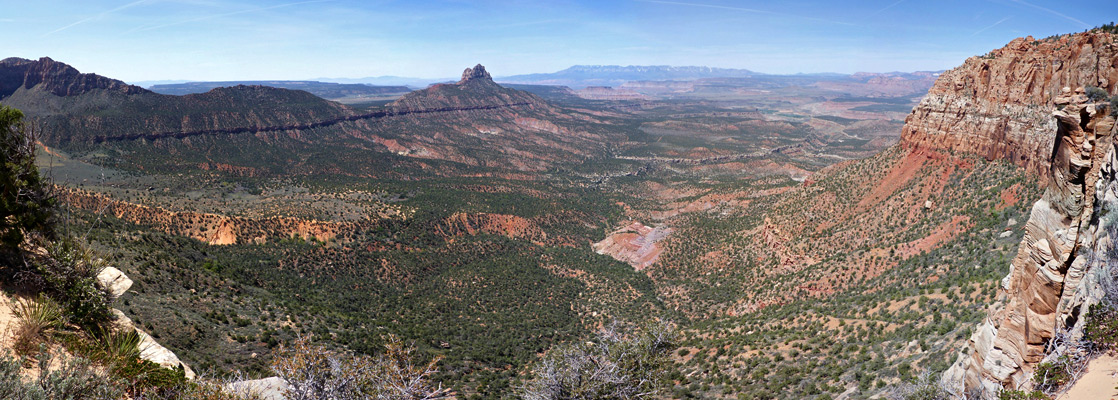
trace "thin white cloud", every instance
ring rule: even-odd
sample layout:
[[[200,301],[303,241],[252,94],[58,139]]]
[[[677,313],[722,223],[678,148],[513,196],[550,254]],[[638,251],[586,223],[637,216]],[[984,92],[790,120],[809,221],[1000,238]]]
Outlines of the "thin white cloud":
[[[975,36],[1002,23],[1012,18],[1012,16],[1008,16],[996,22],[977,31],[972,34],[971,37]]]
[[[897,0],[891,4],[874,12],[867,15],[867,18],[881,13],[903,2],[908,1],[906,0]]]
[[[774,12],[756,9],[708,4],[679,2],[655,0],[636,0],[641,2],[672,5],[686,6],[706,8],[722,9],[756,13],[778,15],[778,13]]]
[[[332,2],[337,0],[311,0],[309,1],[303,1],[256,8],[237,11],[194,18],[175,22],[150,26],[142,26],[125,32],[125,34],[139,32],[147,31],[196,22],[218,18],[256,12],[287,7],[305,4]]]
[[[831,20],[777,12],[751,8],[738,7],[699,3],[679,2],[674,1],[652,0],[633,0],[640,2],[660,4],[704,8],[719,9],[761,14],[774,15],[829,23],[843,25],[856,26],[856,24],[849,23]]]
[[[1009,0],[1009,1],[1026,6],[1049,13],[1063,18],[1076,23],[1085,28],[1091,28],[1092,26],[1080,20],[1075,18],[1059,12],[1052,9],[1040,6],[1027,2],[1023,0]]]
[[[75,26],[83,24],[87,22],[102,18],[117,12],[142,4],[147,2],[150,0],[138,0],[98,14],[94,16],[82,19],[70,24],[46,33],[42,36],[47,36],[66,30]]]

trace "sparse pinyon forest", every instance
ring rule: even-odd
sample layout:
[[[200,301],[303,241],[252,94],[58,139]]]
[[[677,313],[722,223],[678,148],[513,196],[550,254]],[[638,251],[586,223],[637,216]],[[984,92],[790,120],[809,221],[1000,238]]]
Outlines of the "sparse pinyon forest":
[[[392,98],[337,102],[300,90],[240,85],[184,95],[163,94],[77,69],[49,58],[0,60],[0,117],[3,316],[0,399],[645,399],[840,399],[1053,398],[1080,390],[1075,380],[1102,367],[1118,337],[1118,291],[1114,283],[1115,134],[1118,37],[1110,24],[1081,33],[1018,40],[944,73],[773,75],[720,71],[740,76],[636,81],[614,88],[499,84],[481,64],[465,70],[458,82],[436,84]],[[342,87],[302,81],[319,91]],[[384,93],[346,86],[361,96]],[[695,71],[652,70],[667,76]]]

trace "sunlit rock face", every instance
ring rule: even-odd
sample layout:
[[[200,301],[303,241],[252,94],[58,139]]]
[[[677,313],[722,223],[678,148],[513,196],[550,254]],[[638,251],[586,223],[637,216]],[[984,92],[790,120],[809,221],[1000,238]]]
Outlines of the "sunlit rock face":
[[[975,329],[969,348],[945,374],[944,380],[957,394],[996,393],[999,389],[1027,387],[1035,366],[1058,349],[1050,344],[1058,332],[1078,333],[1088,307],[1099,298],[1096,257],[1085,256],[1109,245],[1103,219],[1098,218],[1117,197],[1115,193],[1115,120],[1105,102],[1091,101],[1084,93],[1085,87],[1096,86],[1113,93],[1118,82],[1118,37],[1105,33],[1091,32],[1041,40],[1019,39],[982,57],[972,57],[962,66],[943,74],[929,94],[907,119],[901,143],[910,149],[931,148],[982,154],[990,160],[1008,160],[1037,175],[1046,192],[1033,207],[1018,253],[1001,283],[999,301],[990,306],[988,317]]]
[[[971,57],[961,66],[942,74],[927,95],[906,119],[901,142],[907,148],[927,147],[980,154],[990,160],[1003,159],[1011,161],[1040,176],[1047,173],[1056,132],[1055,121],[1050,114],[1065,87],[1073,89],[1090,86],[1102,87],[1113,93],[1118,85],[1118,47],[1115,35],[1098,31],[1038,40],[1029,37],[1015,39],[1006,46],[979,57]]]

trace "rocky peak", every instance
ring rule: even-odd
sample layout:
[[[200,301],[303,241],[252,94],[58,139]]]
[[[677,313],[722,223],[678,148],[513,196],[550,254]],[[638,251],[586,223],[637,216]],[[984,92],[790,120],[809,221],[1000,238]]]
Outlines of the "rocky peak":
[[[462,75],[461,79],[457,84],[463,84],[467,82],[477,80],[488,81],[492,81],[490,74],[486,71],[484,65],[479,64],[474,67],[465,69]]]
[[[37,60],[32,60],[17,58],[8,58],[0,61],[0,98],[6,97],[21,88],[28,89],[37,89],[48,92],[57,96],[67,96],[80,94],[97,89],[117,91],[127,94],[134,94],[147,92],[147,90],[137,86],[129,85],[124,82],[93,74],[84,74],[68,64],[56,61],[48,57],[44,57]]]

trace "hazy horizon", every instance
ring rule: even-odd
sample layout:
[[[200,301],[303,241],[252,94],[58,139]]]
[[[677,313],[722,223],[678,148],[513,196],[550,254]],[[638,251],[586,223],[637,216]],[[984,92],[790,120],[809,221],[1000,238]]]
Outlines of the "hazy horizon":
[[[360,2],[339,0],[273,1],[140,0],[136,1],[22,2],[0,20],[0,33],[13,39],[3,57],[52,58],[82,70],[132,82],[176,80],[191,81],[349,79],[384,76],[437,79],[456,76],[463,68],[481,63],[495,76],[556,72],[574,65],[671,65],[745,69],[770,74],[934,71],[952,68],[970,56],[982,54],[1017,37],[1077,32],[1113,21],[1118,5],[1105,1],[1052,4],[1019,0],[932,3],[903,0],[887,0],[853,5],[800,1],[776,4],[767,2],[629,0],[604,3],[579,1],[548,2],[438,1],[416,2]]]

